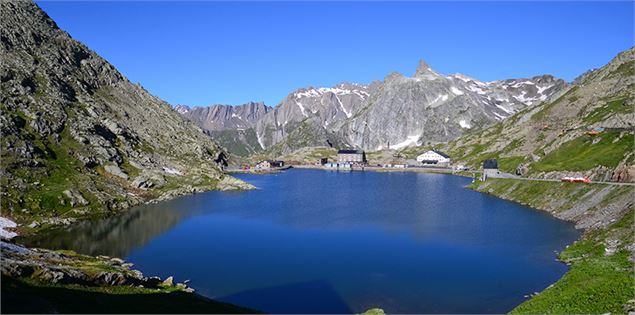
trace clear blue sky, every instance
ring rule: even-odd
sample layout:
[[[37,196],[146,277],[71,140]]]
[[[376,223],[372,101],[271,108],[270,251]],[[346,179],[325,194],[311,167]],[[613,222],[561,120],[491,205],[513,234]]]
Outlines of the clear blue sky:
[[[294,89],[309,86],[330,86],[343,81],[364,83],[383,78],[393,70],[412,76],[419,59],[424,59],[440,73],[462,73],[485,81],[548,74],[571,80],[589,68],[602,66],[619,52],[633,46],[633,2],[403,2],[66,2],[40,2],[39,5],[65,30],[109,61],[133,82],[139,82],[154,94],[173,104],[206,105],[217,103],[234,104],[261,100],[273,106]]]

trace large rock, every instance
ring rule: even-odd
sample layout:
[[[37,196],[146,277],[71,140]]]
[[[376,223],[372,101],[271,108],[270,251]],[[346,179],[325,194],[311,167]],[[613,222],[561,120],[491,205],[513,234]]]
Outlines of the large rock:
[[[74,190],[66,190],[62,192],[66,197],[70,199],[70,205],[73,207],[77,205],[84,206],[89,204],[89,202],[78,192]]]
[[[126,180],[130,177],[125,173],[116,165],[106,165],[104,168],[106,172],[107,172],[118,177],[122,178]]]

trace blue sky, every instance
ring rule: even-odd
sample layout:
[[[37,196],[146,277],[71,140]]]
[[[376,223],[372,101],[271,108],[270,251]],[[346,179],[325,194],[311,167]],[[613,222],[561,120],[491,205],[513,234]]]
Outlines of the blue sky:
[[[366,83],[383,78],[393,70],[412,76],[420,58],[424,59],[438,72],[449,74],[459,72],[484,81],[531,76],[547,73],[570,80],[590,68],[602,66],[619,52],[633,46],[634,2],[329,2],[40,2],[39,5],[65,30],[109,61],[133,82],[139,82],[154,94],[173,104],[203,105],[218,104],[240,104],[249,101],[264,101],[269,105],[275,105],[296,88],[311,86],[331,86],[343,81]]]

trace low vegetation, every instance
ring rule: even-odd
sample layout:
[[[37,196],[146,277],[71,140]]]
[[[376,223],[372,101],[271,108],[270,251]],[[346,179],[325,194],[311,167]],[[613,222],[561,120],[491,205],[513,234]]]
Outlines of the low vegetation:
[[[551,212],[556,216],[590,226],[585,232],[581,240],[573,244],[559,254],[558,258],[571,266],[569,272],[554,284],[517,307],[512,313],[534,314],[543,313],[551,314],[626,313],[635,309],[634,293],[635,289],[635,280],[633,276],[634,261],[633,244],[635,240],[633,233],[634,211],[633,204],[628,202],[633,196],[633,188],[628,186],[613,186],[602,184],[593,184],[589,185],[573,183],[522,181],[510,179],[490,179],[485,182],[475,182],[470,187],[476,190],[488,193],[533,207]],[[576,213],[573,209],[581,205],[589,206],[583,214]],[[600,211],[611,212],[607,217],[594,215]],[[606,189],[611,189],[610,193],[601,193]]]
[[[539,313],[558,314],[592,314],[609,313],[620,314],[635,311],[634,293],[635,289],[633,274],[633,253],[626,248],[629,244],[633,244],[634,240],[632,231],[633,217],[633,208],[621,220],[604,229],[590,231],[583,238],[559,254],[559,259],[571,265],[569,272],[555,284],[513,310],[512,314],[535,314]],[[606,244],[618,244],[616,249],[610,248]]]
[[[2,313],[134,313],[244,313],[253,313],[255,311],[211,300],[198,295],[188,293],[172,288],[151,289],[126,286],[108,286],[90,287],[73,284],[56,284],[44,283],[29,279],[9,277],[2,275]]]
[[[557,149],[546,155],[537,162],[532,164],[532,169],[536,171],[582,171],[591,169],[598,166],[604,166],[614,168],[629,155],[631,156],[628,162],[632,162],[633,158],[631,153],[633,148],[634,138],[633,134],[624,134],[617,132],[607,132],[596,136],[584,135],[565,143]]]

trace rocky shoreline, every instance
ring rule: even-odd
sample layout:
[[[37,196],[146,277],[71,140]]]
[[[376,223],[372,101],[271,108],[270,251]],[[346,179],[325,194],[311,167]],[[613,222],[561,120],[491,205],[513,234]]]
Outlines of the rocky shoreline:
[[[134,264],[125,262],[121,259],[104,256],[95,257],[77,254],[71,251],[57,251],[35,248],[28,248],[0,240],[0,245],[2,256],[2,263],[1,270],[3,275],[14,277],[27,277],[41,282],[53,284],[76,284],[84,286],[134,286],[142,288],[159,289],[172,286],[185,292],[195,292],[184,283],[174,283],[173,278],[169,277],[163,280],[158,277],[146,277],[139,271],[131,268]]]
[[[8,277],[18,281],[25,280],[44,287],[62,285],[67,285],[100,289],[119,287],[124,289],[128,287],[142,289],[146,293],[161,293],[178,291],[184,293],[195,293],[193,288],[188,287],[186,283],[175,283],[173,277],[163,279],[155,276],[147,277],[141,271],[132,269],[133,264],[115,257],[81,255],[71,251],[63,250],[52,250],[37,248],[28,248],[11,242],[10,240],[25,230],[26,234],[42,232],[34,225],[21,229],[20,225],[7,218],[0,217],[0,241],[2,264],[0,269],[3,277]],[[186,185],[169,190],[155,198],[150,199],[144,202],[130,203],[128,208],[144,203],[155,203],[172,199],[180,196],[215,190],[225,191],[232,190],[245,190],[256,189],[253,185],[229,176],[225,176],[213,187],[203,187]],[[53,218],[45,223],[50,227],[70,225],[83,220],[74,218]],[[207,298],[194,294],[193,298],[204,305]],[[245,312],[242,308],[236,307],[236,312]],[[127,210],[122,209],[115,216]],[[232,306],[228,308],[233,311]]]
[[[484,182],[478,181],[472,184],[468,188],[527,206],[538,210],[547,212],[554,217],[574,223],[583,233],[580,239],[558,254],[558,259],[570,267],[568,272],[559,280],[542,291],[527,296],[529,299],[514,309],[512,313],[630,313],[635,312],[635,300],[632,295],[635,286],[632,277],[635,259],[635,241],[633,233],[633,215],[635,211],[635,191],[632,187],[601,184],[586,184],[551,182],[534,182],[509,179],[489,179]]]

